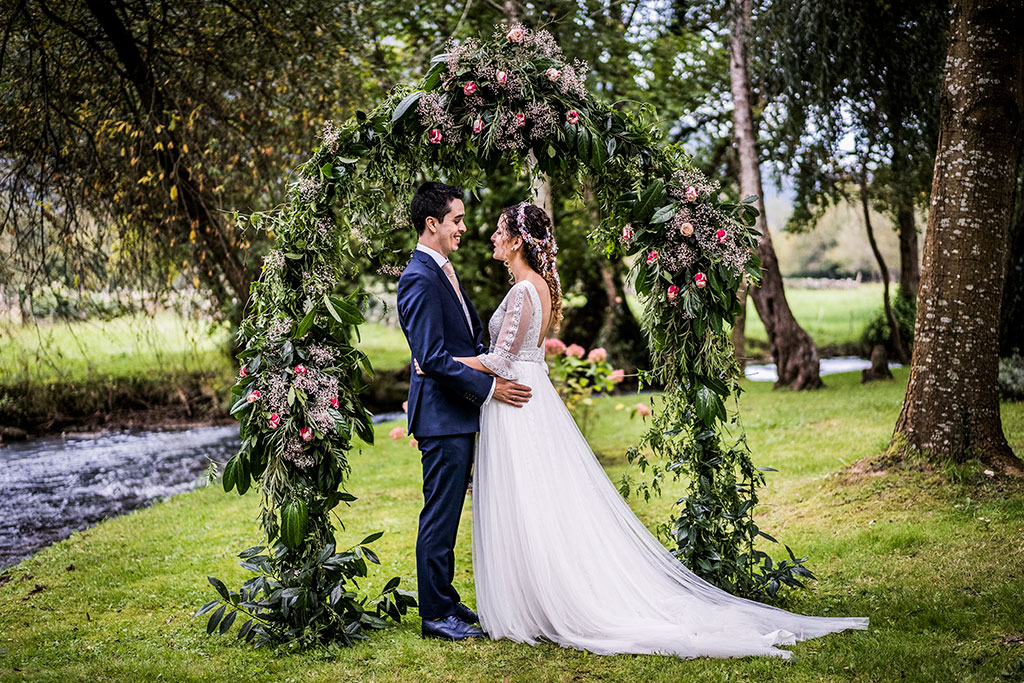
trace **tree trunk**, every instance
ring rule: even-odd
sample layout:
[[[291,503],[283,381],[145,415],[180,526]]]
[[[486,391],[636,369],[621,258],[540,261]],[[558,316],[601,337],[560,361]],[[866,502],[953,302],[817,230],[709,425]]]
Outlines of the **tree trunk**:
[[[1000,358],[1016,354],[1024,354],[1024,148],[1022,148],[1021,160],[1018,164],[1015,208],[1011,225],[1005,272],[1006,276],[1001,312],[1000,327]]]
[[[899,295],[912,301],[916,299],[920,282],[920,269],[918,257],[918,240],[913,203],[909,197],[900,199],[900,205],[897,209],[896,215],[899,240],[900,260]]]
[[[766,220],[750,96],[749,71],[747,63],[747,47],[749,43],[751,16],[751,0],[734,0],[731,7],[730,28],[730,77],[733,102],[733,138],[737,148],[740,165],[740,182],[742,195],[758,195],[757,206],[760,213],[757,226],[762,236],[757,250],[764,267],[760,286],[751,288],[755,306],[767,332],[772,355],[777,368],[778,378],[775,387],[785,386],[797,390],[817,388],[821,386],[818,351],[812,339],[798,324],[786,301],[783,282]]]
[[[917,313],[913,361],[906,396],[894,432],[891,450],[907,447],[925,452],[933,459],[963,462],[973,455],[998,468],[1020,467],[1002,431],[997,383],[999,308],[1003,292],[1003,261],[1012,211],[1024,116],[1024,46],[1016,32],[1024,17],[1020,3],[997,0],[961,0],[953,3],[944,82],[940,97],[940,131],[934,171]]]
[[[890,280],[888,268],[877,244],[870,218],[867,179],[867,169],[863,168],[859,183],[861,201],[869,244],[879,266],[883,282],[883,305],[886,318],[890,327],[890,339],[901,364],[907,365],[911,360],[902,342],[899,325],[891,305],[890,294]]]

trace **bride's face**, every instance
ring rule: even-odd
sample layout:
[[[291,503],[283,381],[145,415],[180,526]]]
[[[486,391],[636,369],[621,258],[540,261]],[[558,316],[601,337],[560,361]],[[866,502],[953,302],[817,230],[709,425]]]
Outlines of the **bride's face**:
[[[505,215],[503,213],[498,220],[497,227],[492,235],[490,239],[494,248],[493,259],[503,261],[508,261],[521,244],[521,238],[517,237],[513,239],[509,237]]]

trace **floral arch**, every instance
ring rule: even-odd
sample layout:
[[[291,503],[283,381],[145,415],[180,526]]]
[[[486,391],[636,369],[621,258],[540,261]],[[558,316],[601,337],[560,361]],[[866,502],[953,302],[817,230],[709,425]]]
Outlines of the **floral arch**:
[[[759,279],[752,197],[739,204],[721,200],[717,186],[692,167],[682,148],[664,141],[648,107],[632,113],[604,103],[585,91],[586,63],[568,62],[549,33],[515,26],[498,28],[490,41],[467,40],[435,58],[420,84],[400,87],[370,114],[360,112],[340,127],[327,123],[319,148],[298,170],[285,206],[241,219],[277,240],[252,291],[249,315],[240,328],[241,368],[231,412],[240,420],[241,450],[223,467],[224,490],[259,488],[265,545],[242,552],[242,565],[256,574],[236,593],[211,577],[220,597],[199,610],[212,613],[207,630],[226,632],[238,613],[248,617],[238,636],[263,642],[321,642],[329,638],[348,643],[404,614],[415,601],[393,578],[375,602],[357,598],[354,582],[377,557],[369,547],[379,533],[344,553],[336,550],[331,510],[356,499],[343,490],[349,468],[347,454],[357,439],[373,442],[370,417],[360,400],[364,373],[373,373],[368,358],[355,347],[364,295],[348,281],[370,257],[396,273],[408,255],[393,248],[395,231],[408,229],[407,210],[417,176],[442,168],[447,181],[473,187],[504,159],[522,171],[532,162],[540,172],[590,184],[604,220],[589,233],[590,243],[608,255],[637,255],[629,276],[646,307],[641,321],[651,349],[651,368],[641,373],[641,383],[666,389],[644,437],[626,455],[649,477],[636,488],[648,497],[667,476],[685,476],[689,489],[668,529],[680,560],[708,581],[739,594],[773,596],[779,585],[810,574],[796,560],[773,565],[753,544],[760,532],[751,517],[763,475],[753,466],[743,437],[727,442],[722,435],[729,399],[740,393],[729,328],[740,309],[736,293],[743,277]]]

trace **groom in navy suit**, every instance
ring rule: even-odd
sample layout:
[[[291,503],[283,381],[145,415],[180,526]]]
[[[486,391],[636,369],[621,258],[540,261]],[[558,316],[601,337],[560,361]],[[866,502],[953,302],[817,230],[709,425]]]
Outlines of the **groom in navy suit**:
[[[423,636],[454,640],[485,635],[475,624],[478,616],[463,604],[452,583],[454,576],[454,549],[461,512],[470,479],[481,405],[493,399],[521,407],[530,397],[530,388],[468,368],[453,357],[475,356],[488,350],[483,344],[481,322],[447,257],[458,248],[465,229],[462,190],[439,182],[427,182],[418,189],[411,203],[411,219],[419,237],[413,257],[399,280],[397,304],[402,329],[423,374],[412,372],[408,400],[408,426],[418,441],[423,469],[424,506],[420,515],[416,549],[419,605]]]

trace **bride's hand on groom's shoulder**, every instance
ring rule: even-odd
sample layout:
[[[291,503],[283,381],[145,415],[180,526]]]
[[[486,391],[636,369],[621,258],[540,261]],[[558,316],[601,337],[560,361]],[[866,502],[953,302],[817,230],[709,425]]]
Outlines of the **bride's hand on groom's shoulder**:
[[[516,407],[521,407],[530,400],[532,393],[530,387],[510,381],[497,376],[495,388],[491,398]]]

